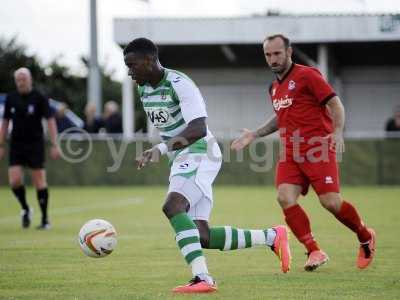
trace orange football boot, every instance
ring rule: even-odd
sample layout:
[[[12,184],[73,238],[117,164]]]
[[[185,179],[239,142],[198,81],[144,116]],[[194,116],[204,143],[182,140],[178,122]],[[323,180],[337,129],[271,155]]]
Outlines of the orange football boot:
[[[172,292],[177,293],[188,294],[207,293],[211,293],[217,291],[217,287],[215,282],[213,282],[213,284],[208,283],[206,280],[202,280],[199,276],[195,276],[188,284],[183,286],[179,286],[173,289]]]
[[[361,269],[363,269],[369,266],[369,265],[372,261],[374,257],[375,251],[376,234],[374,230],[370,228],[367,228],[371,235],[371,239],[368,242],[360,244],[359,252],[357,260],[357,267]]]
[[[312,251],[312,252],[308,254],[308,260],[307,260],[305,265],[304,268],[306,271],[313,271],[322,265],[326,263],[329,259],[328,255],[324,252],[321,250],[315,250],[317,251]]]
[[[281,262],[281,269],[283,273],[287,273],[290,269],[291,259],[291,252],[289,246],[289,240],[288,242],[289,237],[287,227],[283,225],[279,225],[271,228],[276,231],[276,235],[273,246],[270,247],[273,251],[278,257]]]

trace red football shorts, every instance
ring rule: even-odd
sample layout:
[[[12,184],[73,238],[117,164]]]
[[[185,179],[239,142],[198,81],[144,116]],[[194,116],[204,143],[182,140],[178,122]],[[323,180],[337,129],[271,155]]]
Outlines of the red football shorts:
[[[281,160],[278,163],[276,169],[276,188],[281,184],[286,183],[298,185],[302,186],[302,194],[306,196],[310,184],[318,195],[321,195],[330,192],[339,192],[340,188],[338,169],[335,153],[329,153],[328,157],[328,161],[311,162],[305,159],[303,162],[295,161],[289,154],[285,161]]]

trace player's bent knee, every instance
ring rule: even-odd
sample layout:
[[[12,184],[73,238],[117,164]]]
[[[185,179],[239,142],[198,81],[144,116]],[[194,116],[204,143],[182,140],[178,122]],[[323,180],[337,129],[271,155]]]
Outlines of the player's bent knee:
[[[293,201],[288,197],[285,195],[281,193],[278,193],[277,200],[281,207],[285,209],[286,208],[295,204],[295,201]]]
[[[169,202],[165,202],[167,203],[163,203],[165,204],[163,205],[162,210],[165,216],[170,219],[171,218],[174,216],[173,210],[174,210],[172,206]]]
[[[297,201],[300,195],[302,190],[302,186],[293,184],[283,183],[278,186],[278,192],[277,199],[280,205],[283,209],[285,209],[297,204]]]
[[[189,208],[189,202],[181,195],[177,193],[169,193],[166,200],[162,208],[163,213],[167,216],[165,217],[169,218],[169,219],[176,215],[180,213],[187,212]]]
[[[339,194],[335,193],[326,193],[328,194],[319,195],[319,199],[322,206],[329,211],[334,214],[339,213],[341,207],[342,201]]]

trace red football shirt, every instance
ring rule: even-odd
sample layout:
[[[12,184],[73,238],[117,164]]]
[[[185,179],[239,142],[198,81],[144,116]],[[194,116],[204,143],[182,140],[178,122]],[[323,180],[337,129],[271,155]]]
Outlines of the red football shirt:
[[[314,137],[323,137],[333,132],[333,122],[325,105],[327,101],[336,95],[333,89],[322,76],[318,69],[293,63],[290,69],[283,78],[274,80],[270,87],[269,91],[274,110],[277,116],[278,125],[280,132],[281,141],[285,145],[287,149],[293,149],[294,137],[298,142],[301,154],[320,143],[315,143],[315,139],[309,140]],[[296,138],[296,136],[300,137],[300,140]]]

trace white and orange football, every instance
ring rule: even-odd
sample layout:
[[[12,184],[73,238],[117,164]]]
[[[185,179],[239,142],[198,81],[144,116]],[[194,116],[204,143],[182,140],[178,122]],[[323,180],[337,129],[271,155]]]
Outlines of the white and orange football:
[[[108,222],[104,220],[100,219],[93,219],[84,224],[80,230],[79,235],[79,244],[81,248],[85,255],[96,258],[104,257],[112,253],[117,244],[117,234],[115,228]]]

